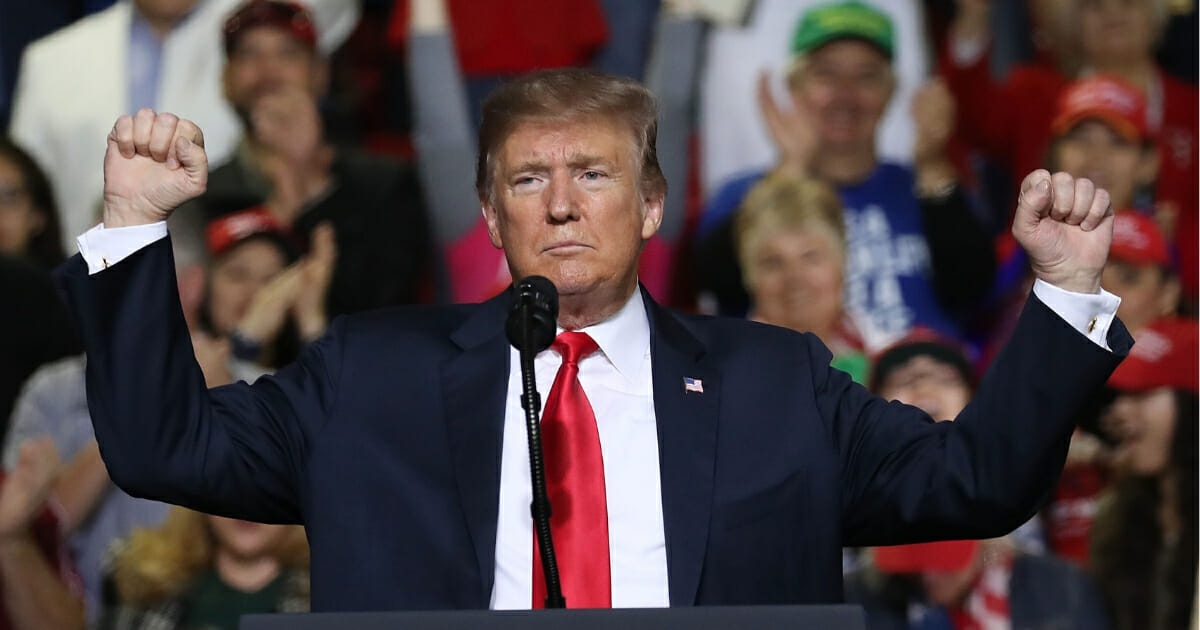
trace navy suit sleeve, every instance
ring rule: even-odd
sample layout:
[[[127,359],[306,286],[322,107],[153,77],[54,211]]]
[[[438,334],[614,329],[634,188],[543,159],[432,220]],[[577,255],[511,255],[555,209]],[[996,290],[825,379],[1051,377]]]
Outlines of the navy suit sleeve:
[[[814,384],[821,413],[828,424],[842,464],[842,543],[849,546],[884,545],[953,538],[986,538],[1007,534],[1030,517],[1052,489],[1060,473],[1077,415],[1096,394],[1133,342],[1119,321],[1114,321],[1109,337],[1110,353],[1081,335],[1035,297],[1029,298],[1013,336],[984,377],[973,399],[953,422],[936,423],[917,408],[877,398],[837,369],[815,369]],[[828,366],[829,352],[809,336],[813,365]]]
[[[298,362],[252,385],[241,383],[208,390],[196,359],[180,306],[169,239],[162,239],[99,274],[89,275],[82,259],[76,255],[56,273],[85,343],[87,358],[87,399],[101,452],[113,481],[131,495],[170,502],[206,512],[264,522],[296,523],[302,520],[302,499],[298,488],[313,435],[323,425],[335,397],[342,323],[336,321],[330,334],[310,346]]]

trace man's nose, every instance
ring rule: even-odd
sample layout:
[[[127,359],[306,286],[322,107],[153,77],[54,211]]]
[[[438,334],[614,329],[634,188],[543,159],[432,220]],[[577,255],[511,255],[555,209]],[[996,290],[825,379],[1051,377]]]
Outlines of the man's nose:
[[[553,175],[547,188],[547,208],[549,218],[556,223],[567,222],[578,218],[579,208],[576,189],[568,174],[562,173]]]

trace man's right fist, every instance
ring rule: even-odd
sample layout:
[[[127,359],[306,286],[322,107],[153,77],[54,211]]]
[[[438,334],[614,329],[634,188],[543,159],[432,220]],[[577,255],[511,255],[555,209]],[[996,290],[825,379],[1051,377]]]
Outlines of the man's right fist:
[[[165,220],[175,208],[205,191],[208,175],[207,157],[203,147],[202,131],[193,123],[168,113],[157,114],[149,108],[138,111],[134,116],[120,116],[108,136],[104,167],[104,222],[106,229],[146,224]]]

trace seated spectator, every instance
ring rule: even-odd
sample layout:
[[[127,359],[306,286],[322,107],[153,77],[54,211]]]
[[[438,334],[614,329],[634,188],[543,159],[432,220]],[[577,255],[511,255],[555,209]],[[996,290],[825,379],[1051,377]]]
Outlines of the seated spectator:
[[[1129,355],[1108,382],[1119,393],[1102,418],[1102,424],[1117,442],[1114,464],[1119,478],[1102,502],[1093,528],[1090,567],[1104,595],[1116,630],[1157,630],[1187,628],[1191,618],[1197,577],[1198,413],[1198,325],[1195,320],[1167,318],[1145,327]]]
[[[0,253],[21,258],[47,271],[51,270],[65,259],[60,239],[60,230],[57,210],[48,180],[29,154],[6,138],[0,138]]]
[[[117,600],[100,627],[111,630],[166,630],[200,628],[224,630],[237,630],[240,615],[249,614],[308,612],[310,603],[308,568],[309,552],[303,529],[299,526],[267,525],[202,514],[180,507],[173,507],[164,524],[158,529],[138,531],[117,551],[111,576]]]
[[[950,541],[874,548],[872,565],[847,581],[847,600],[865,606],[869,630],[938,630],[986,628],[1053,628],[1065,630],[1104,630],[1109,628],[1102,601],[1093,585],[1078,568],[1052,557],[1025,554],[1014,548],[1006,538],[986,541]]]
[[[833,190],[816,181],[778,172],[767,176],[748,192],[737,217],[734,228],[739,260],[752,301],[751,318],[761,322],[816,334],[834,354],[831,365],[849,373],[858,382],[865,382],[867,362],[859,337],[843,308],[843,277],[846,253],[845,230],[840,201]]]
[[[953,102],[944,86],[934,83],[924,88],[912,104],[918,139],[915,149],[915,170],[877,160],[875,139],[879,121],[894,89],[892,26],[885,14],[855,1],[816,7],[804,14],[797,28],[793,46],[795,58],[788,80],[793,108],[784,111],[774,101],[765,78],[760,83],[760,100],[766,121],[782,154],[776,169],[807,175],[836,187],[843,201],[847,232],[846,307],[870,351],[879,351],[901,338],[914,326],[928,327],[948,336],[961,336],[961,328],[952,315],[968,311],[989,288],[994,262],[989,239],[969,210],[945,151],[954,120]],[[732,182],[715,195],[702,217],[698,235],[698,279],[702,290],[713,292],[724,314],[744,312],[747,302],[733,254],[729,225],[746,191],[763,175],[759,173]]]
[[[334,229],[326,222],[314,228],[311,252],[297,262],[296,248],[289,233],[269,211],[257,208],[222,216],[207,224],[206,239],[211,261],[206,301],[200,307],[200,324],[203,331],[216,338],[230,341],[235,370],[229,379],[252,381],[265,370],[257,366],[279,367],[294,359],[301,345],[315,340],[323,334],[328,323],[325,305],[337,256]]]
[[[5,474],[0,474],[0,630],[72,629],[84,627],[83,603],[78,594],[78,578],[74,573],[68,553],[61,543],[57,516],[48,500],[59,465],[59,458],[50,439],[37,439],[22,444],[16,464]]]
[[[34,156],[50,178],[63,226],[63,248],[72,253],[75,237],[94,224],[103,187],[101,164],[105,149],[102,143],[80,142],[80,138],[106,136],[117,116],[143,108],[171,112],[196,122],[204,129],[207,153],[213,162],[230,157],[239,134],[237,117],[221,96],[221,25],[226,16],[245,0],[123,0],[30,44],[23,53],[13,99],[10,136]],[[358,21],[360,3],[355,0],[305,0],[317,16],[321,29],[320,49],[325,55],[335,51]]]
[[[1167,237],[1179,245],[1184,291],[1194,302],[1199,283],[1197,246],[1198,190],[1196,179],[1200,126],[1197,121],[1198,90],[1166,74],[1156,65],[1154,53],[1166,20],[1166,3],[1159,0],[1067,0],[1066,23],[1079,29],[1077,33],[1059,33],[1061,39],[1078,38],[1081,62],[1072,70],[1042,63],[1015,66],[1000,83],[992,79],[989,67],[990,39],[987,30],[988,2],[958,0],[959,9],[941,68],[959,104],[961,119],[957,134],[969,145],[1018,176],[1040,166],[1052,141],[1056,104],[1070,80],[1100,74],[1118,77],[1142,95],[1146,110],[1143,136],[1156,137],[1160,176],[1146,187],[1152,190],[1151,199],[1137,200],[1143,211],[1158,209],[1177,218],[1178,228]]]
[[[206,194],[181,209],[180,213],[199,212],[210,220],[251,207],[262,207],[309,245],[318,223],[332,223],[339,253],[326,306],[332,315],[418,301],[431,268],[431,239],[415,169],[406,165],[327,145],[317,103],[327,86],[327,62],[316,47],[317,33],[306,9],[294,3],[260,0],[247,4],[225,22],[226,61],[223,73],[224,94],[243,123],[245,134],[233,158],[210,172]]]

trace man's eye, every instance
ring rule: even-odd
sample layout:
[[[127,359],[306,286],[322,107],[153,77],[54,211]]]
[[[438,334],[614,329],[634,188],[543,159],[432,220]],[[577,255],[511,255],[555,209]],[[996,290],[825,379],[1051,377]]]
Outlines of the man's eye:
[[[536,180],[532,177],[522,177],[515,180],[514,185],[519,186],[532,184]]]
[[[603,174],[599,172],[595,171],[586,171],[583,175],[584,178],[588,180],[598,180],[602,178]]]

